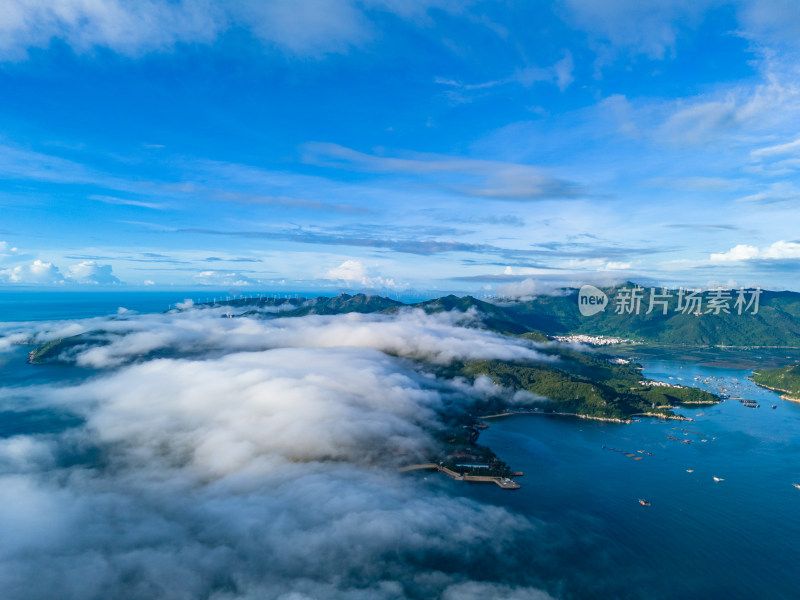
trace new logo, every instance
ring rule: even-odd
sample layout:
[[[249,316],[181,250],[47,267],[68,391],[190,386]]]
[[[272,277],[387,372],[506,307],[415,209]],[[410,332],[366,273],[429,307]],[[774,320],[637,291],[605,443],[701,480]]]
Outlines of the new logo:
[[[603,291],[592,285],[582,285],[579,291],[578,298],[578,302],[580,313],[584,316],[591,316],[605,310],[608,304],[608,297]]]

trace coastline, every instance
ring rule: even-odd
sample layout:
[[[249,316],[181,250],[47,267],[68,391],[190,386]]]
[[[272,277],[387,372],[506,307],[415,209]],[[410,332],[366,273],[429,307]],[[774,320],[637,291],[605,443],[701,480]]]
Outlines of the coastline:
[[[423,463],[405,466],[399,469],[400,472],[407,472],[417,470],[434,470],[444,473],[456,481],[461,481],[485,483],[494,483],[504,490],[515,490],[520,488],[520,485],[510,478],[496,476],[474,475],[456,472],[442,465],[434,463]]]
[[[505,411],[507,412],[478,417],[481,419],[489,419],[519,415],[539,415],[556,416],[577,418],[587,420],[594,420],[604,422],[610,422],[622,424],[631,424],[634,417],[646,416],[664,420],[687,421],[691,422],[693,419],[679,414],[667,415],[659,413],[648,412],[631,414],[629,418],[602,417],[579,414],[577,413],[533,411]],[[706,403],[693,403],[699,405],[706,405]],[[714,405],[717,403],[710,403],[707,405]]]
[[[610,417],[600,417],[580,414],[576,413],[533,411],[505,411],[507,412],[478,417],[484,419],[500,418],[501,417],[519,415],[542,415],[555,416],[572,417],[589,420],[594,420],[608,422],[612,422],[624,424],[629,424],[633,421],[630,419],[625,419]]]
[[[758,382],[751,377],[746,378],[751,381],[758,386],[776,392],[783,394],[779,397],[783,400],[789,401],[791,402],[800,403],[800,397],[796,397],[790,396],[791,392],[787,390],[779,388],[775,388]]]

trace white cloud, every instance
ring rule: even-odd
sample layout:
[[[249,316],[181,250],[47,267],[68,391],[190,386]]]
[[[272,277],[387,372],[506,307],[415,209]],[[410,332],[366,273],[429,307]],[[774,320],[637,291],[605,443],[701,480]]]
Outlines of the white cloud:
[[[510,200],[528,200],[557,197],[575,197],[581,192],[576,184],[552,176],[543,169],[529,165],[496,161],[425,154],[411,154],[406,158],[389,157],[367,154],[332,143],[310,143],[305,145],[305,162],[326,166],[356,170],[432,177],[431,185],[454,190],[469,196]]]
[[[142,0],[132,3],[121,0],[61,0],[54,2],[43,0],[9,0],[0,6],[0,59],[24,60],[31,48],[46,48],[57,40],[65,43],[78,53],[89,53],[98,48],[106,48],[127,56],[137,57],[149,52],[169,51],[179,44],[212,43],[223,33],[237,27],[245,29],[266,46],[303,57],[321,57],[333,53],[345,53],[372,40],[377,34],[369,13],[375,11],[392,14],[424,26],[428,21],[428,10],[433,7],[455,12],[461,9],[457,2],[424,0],[413,2],[339,0],[233,0],[227,3],[202,0]]]
[[[268,2],[256,1],[240,1],[233,10],[234,18],[248,26],[255,36],[269,44],[273,44],[295,54],[307,56],[319,56],[328,53],[346,53],[351,47],[360,45],[371,38],[370,25],[364,14],[354,2],[342,2],[338,0],[279,0]]]
[[[227,272],[208,270],[197,273],[193,277],[194,282],[200,285],[223,287],[243,287],[253,285],[259,282],[238,272]]]
[[[193,310],[176,315],[143,315],[109,321],[89,320],[82,331],[106,332],[107,345],[74,348],[68,358],[84,366],[107,367],[121,364],[135,357],[158,351],[178,352],[211,350],[222,345],[229,351],[259,351],[281,347],[312,348],[333,348],[340,347],[371,348],[397,356],[426,359],[439,364],[446,364],[452,361],[482,358],[550,360],[523,342],[516,342],[489,332],[455,325],[478,325],[481,317],[474,312],[461,313],[457,311],[429,315],[420,310],[406,310],[395,316],[377,314],[317,315],[304,318],[282,318],[265,320],[219,318],[224,315],[238,313],[229,307]],[[65,337],[61,328],[53,332],[43,329],[37,339],[41,341]]]
[[[67,273],[67,277],[79,283],[98,284],[116,284],[121,283],[119,279],[113,275],[111,265],[102,265],[93,260],[88,260],[69,267]]]
[[[631,49],[645,54],[653,58],[660,59],[674,51],[676,38],[680,28],[697,24],[710,4],[711,0],[669,0],[655,3],[649,2],[644,3],[636,0],[561,0],[560,4],[564,7],[567,20],[577,27],[590,33],[596,43]]]
[[[563,59],[562,59],[555,64],[553,68],[557,85],[560,91],[564,92],[574,80],[573,72],[574,66],[574,62],[571,53],[567,51]]]
[[[346,260],[340,266],[330,269],[324,276],[324,278],[337,280],[341,280],[353,282],[360,282],[366,279],[366,268],[361,262],[354,260]]]
[[[0,269],[0,281],[17,284],[38,284],[42,285],[51,284],[63,284],[66,280],[57,267],[50,263],[37,259],[32,262],[27,264],[19,265],[5,269]]]
[[[148,51],[168,49],[180,42],[208,42],[213,40],[226,20],[224,14],[212,4],[191,0],[169,3],[156,0],[142,0],[133,5],[121,0],[98,2],[87,0],[62,0],[58,2],[17,0],[8,0],[0,10],[0,53],[7,59],[24,59],[30,48],[49,46],[53,40],[62,40],[77,52],[86,53],[98,47],[110,48],[124,55],[137,56]]]
[[[62,273],[58,266],[41,259],[35,259],[29,262],[30,254],[20,254],[19,250],[15,247],[9,249],[7,242],[0,242],[0,258],[7,266],[0,270],[0,282],[18,285],[38,285],[42,286],[51,285],[76,284],[117,284],[122,282],[113,274],[111,265],[102,265],[93,260],[87,260],[71,266],[67,269],[66,273]]]
[[[718,253],[712,253],[710,256],[710,261],[719,263],[728,262],[741,262],[756,259],[775,260],[800,258],[800,243],[791,241],[778,241],[768,246],[760,249],[754,246],[743,244],[738,244],[726,252]]]
[[[469,84],[443,77],[435,77],[434,82],[454,89],[450,97],[456,103],[471,102],[470,93],[481,93],[489,89],[510,84],[518,84],[528,87],[540,82],[547,82],[555,84],[563,93],[574,80],[573,72],[574,68],[574,63],[572,55],[569,51],[565,51],[564,56],[550,67],[529,67],[518,69],[510,76],[506,78]]]
[[[797,46],[800,39],[800,13],[794,0],[750,0],[738,3],[738,18],[745,36],[760,43],[775,46],[782,45]]]
[[[766,103],[762,98],[754,97],[742,104],[731,96],[723,100],[699,101],[683,108],[679,106],[677,111],[673,113],[659,129],[658,134],[667,140],[693,145],[703,144],[715,139],[722,135],[728,135],[754,117],[760,114]]]
[[[758,248],[753,246],[742,244],[740,244],[735,246],[726,252],[720,253],[712,253],[709,259],[713,262],[727,262],[747,260],[758,257],[760,252]]]
[[[326,598],[348,600],[404,598],[411,588],[415,597],[467,598],[496,596],[547,600],[545,593],[508,580],[512,551],[523,543],[545,554],[550,535],[561,548],[569,541],[564,532],[540,527],[499,507],[444,493],[416,478],[398,475],[396,465],[422,459],[437,444],[435,434],[447,415],[494,391],[485,380],[474,391],[417,371],[415,363],[391,355],[397,349],[453,350],[486,357],[533,352],[529,344],[454,325],[468,315],[403,313],[393,318],[363,315],[265,320],[249,317],[222,319],[220,309],[192,309],[180,312],[86,320],[86,330],[122,336],[118,348],[138,360],[73,385],[31,385],[14,390],[16,402],[57,414],[65,409],[82,416],[86,424],[47,436],[20,435],[0,442],[0,556],[7,571],[2,590],[8,600],[50,596],[55,588],[63,597],[186,598]],[[192,358],[149,359],[141,354],[144,339],[161,340],[157,347],[191,353]],[[66,331],[68,323],[26,325],[32,339],[45,329]],[[538,553],[525,553],[526,572],[539,567]],[[429,555],[449,565],[446,574],[422,559]],[[61,459],[77,450],[81,459],[76,465]],[[476,564],[481,566],[480,582],[472,580]]]
[[[146,208],[157,210],[163,210],[167,208],[165,204],[114,197],[99,195],[94,195],[89,198],[108,204]]]
[[[779,181],[762,186],[761,190],[738,199],[740,203],[763,204],[776,204],[796,201],[800,196],[800,188],[790,181]]]
[[[561,293],[562,284],[548,281],[544,281],[531,278],[527,278],[519,282],[515,282],[499,285],[496,291],[498,296],[505,298],[513,298],[523,301],[532,299],[537,296],[550,295],[556,295]]]
[[[751,156],[758,158],[800,153],[800,138],[791,142],[756,149],[751,152]]]
[[[616,270],[626,270],[632,268],[632,263],[628,262],[611,261],[606,264],[604,268],[609,271]]]
[[[391,278],[385,278],[381,276],[370,276],[367,267],[358,260],[348,259],[339,265],[327,271],[322,277],[322,279],[345,282],[349,284],[353,284],[367,288],[389,288],[394,289],[406,287],[397,283]]]

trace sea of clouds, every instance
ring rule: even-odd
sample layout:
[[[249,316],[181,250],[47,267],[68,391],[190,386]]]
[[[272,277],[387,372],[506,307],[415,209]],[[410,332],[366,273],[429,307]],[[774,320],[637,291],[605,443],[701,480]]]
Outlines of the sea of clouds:
[[[545,561],[549,528],[499,506],[468,499],[439,477],[401,475],[397,466],[423,460],[437,445],[435,434],[446,414],[468,410],[471,403],[492,394],[514,396],[483,378],[475,382],[441,379],[420,364],[448,365],[455,360],[482,358],[552,360],[528,341],[506,338],[475,327],[476,314],[403,311],[395,315],[282,316],[189,306],[164,314],[118,316],[69,322],[6,324],[0,333],[0,350],[8,355],[1,368],[13,370],[18,359],[34,376],[0,389],[3,414],[28,411],[80,416],[80,425],[53,431],[27,431],[0,438],[0,595],[4,598],[211,598],[215,599],[396,598],[549,598],[532,567]],[[82,332],[101,343],[72,346],[65,353],[64,379],[50,368],[25,365],[20,343],[38,343]]]

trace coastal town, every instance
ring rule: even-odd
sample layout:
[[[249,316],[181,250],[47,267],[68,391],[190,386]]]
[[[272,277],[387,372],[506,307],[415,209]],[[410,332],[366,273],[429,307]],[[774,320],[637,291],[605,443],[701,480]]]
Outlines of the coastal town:
[[[551,336],[551,339],[556,341],[568,343],[578,343],[596,346],[605,346],[621,344],[636,344],[634,340],[624,338],[593,335],[580,334],[574,335],[563,336],[559,335]]]

